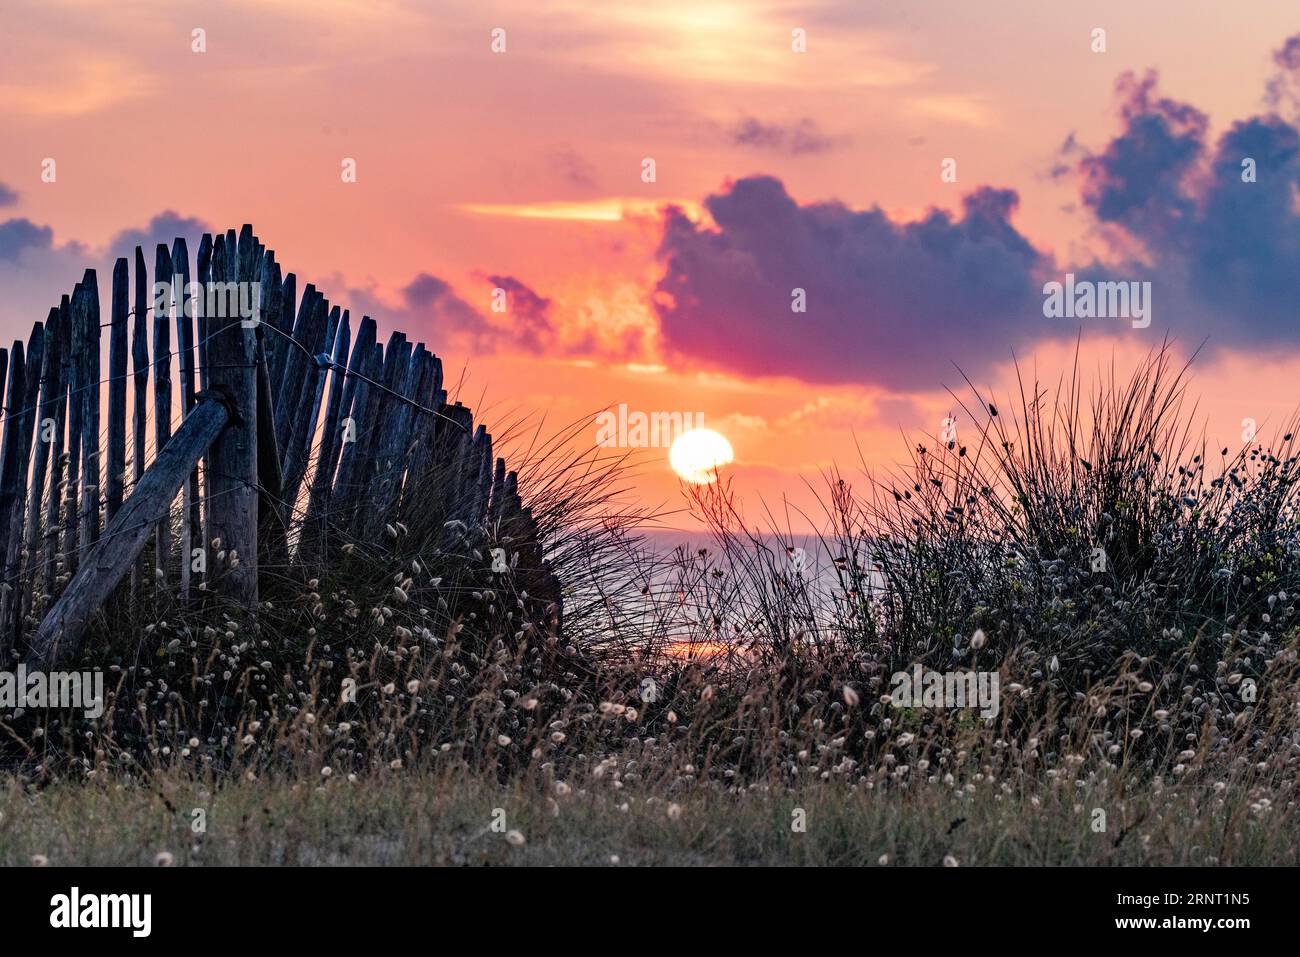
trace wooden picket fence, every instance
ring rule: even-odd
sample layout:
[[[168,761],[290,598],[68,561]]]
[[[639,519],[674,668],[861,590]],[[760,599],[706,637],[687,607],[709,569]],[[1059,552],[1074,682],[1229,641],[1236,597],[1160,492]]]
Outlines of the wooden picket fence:
[[[517,478],[492,451],[492,437],[459,402],[448,404],[440,358],[396,331],[381,345],[374,320],[363,316],[354,333],[349,313],[308,283],[302,291],[248,226],[201,239],[193,267],[184,239],[156,247],[151,284],[144,249],[115,262],[107,323],[101,324],[100,290],[94,269],[11,351],[0,350],[0,393],[6,395],[0,461],[0,668],[22,658],[31,667],[47,667],[75,656],[95,616],[112,616],[115,605],[258,610],[260,577],[294,568],[307,575],[359,541],[382,547],[407,510],[433,503],[448,528],[487,527],[513,546],[512,562],[533,567],[533,592],[559,602],[559,588],[542,557],[537,524],[520,499]],[[201,291],[217,288],[223,308],[191,303],[191,275]],[[249,320],[233,305],[256,289],[257,316]],[[100,365],[103,329],[108,331],[107,370]]]

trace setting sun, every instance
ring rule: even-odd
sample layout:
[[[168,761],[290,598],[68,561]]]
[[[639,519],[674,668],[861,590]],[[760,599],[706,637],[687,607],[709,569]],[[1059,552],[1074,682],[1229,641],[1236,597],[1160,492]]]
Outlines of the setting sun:
[[[670,450],[670,463],[675,472],[685,481],[695,484],[704,485],[716,481],[720,468],[731,463],[734,457],[732,446],[724,436],[714,430],[701,428],[685,432],[675,440]]]

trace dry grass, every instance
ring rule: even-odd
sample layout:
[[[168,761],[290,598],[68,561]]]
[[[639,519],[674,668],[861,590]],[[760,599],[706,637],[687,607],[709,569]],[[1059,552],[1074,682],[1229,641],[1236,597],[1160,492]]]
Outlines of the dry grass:
[[[419,774],[387,774],[360,781],[238,780],[213,789],[179,778],[86,781],[29,793],[8,780],[0,800],[0,866],[27,864],[37,855],[56,865],[153,865],[164,851],[178,865],[470,864],[677,865],[942,865],[948,857],[963,865],[1271,865],[1300,863],[1293,818],[1280,808],[1262,810],[1246,788],[1151,784],[1118,796],[1114,782],[1077,787],[1071,782],[978,782],[969,790],[924,782],[884,789],[813,783],[788,789],[761,787],[735,792],[690,781],[667,787],[633,783],[622,787],[574,773],[564,787],[534,779],[503,785],[484,775],[451,768]],[[190,829],[195,807],[206,812],[206,833]],[[1093,830],[1094,809],[1106,810],[1106,831]],[[492,830],[497,808],[504,810],[503,830]],[[509,831],[518,831],[525,843],[511,844]],[[800,810],[807,830],[793,830]]]
[[[563,630],[552,605],[527,593],[525,576],[495,574],[483,558],[494,531],[415,521],[300,582],[290,575],[256,620],[173,617],[150,626],[144,640],[111,634],[90,663],[114,667],[103,720],[41,712],[0,719],[0,753],[8,772],[0,802],[0,864],[41,856],[62,863],[150,863],[161,850],[193,863],[735,863],[893,864],[1279,864],[1299,861],[1300,531],[1293,495],[1300,468],[1289,432],[1271,446],[1254,443],[1209,472],[1180,407],[1184,379],[1160,351],[1124,387],[1111,383],[1082,415],[1075,380],[1052,403],[1035,383],[1015,411],[978,396],[984,417],[972,443],[919,444],[909,472],[871,483],[866,497],[832,475],[821,555],[829,574],[794,570],[779,533],[751,531],[725,484],[702,490],[694,504],[715,533],[718,548],[657,561],[626,534],[627,515],[601,526],[601,495],[618,474],[564,461],[533,476],[546,489],[539,514],[565,585]],[[991,721],[963,709],[896,707],[891,674],[917,663],[941,672],[997,672],[1002,697]],[[690,660],[663,654],[668,640],[719,650]],[[190,833],[192,809],[205,809],[207,833]],[[1102,572],[1088,563],[1095,542],[1109,554]]]

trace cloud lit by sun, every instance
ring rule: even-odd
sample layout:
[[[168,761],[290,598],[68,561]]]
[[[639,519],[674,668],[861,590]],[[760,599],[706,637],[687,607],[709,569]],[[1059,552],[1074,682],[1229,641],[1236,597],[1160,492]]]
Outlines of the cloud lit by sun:
[[[672,205],[696,222],[704,216],[700,203],[684,199],[648,199],[614,197],[584,201],[563,201],[507,204],[465,203],[456,205],[457,210],[477,215],[514,218],[584,222],[603,222],[616,223],[635,218],[657,218],[661,207]]]

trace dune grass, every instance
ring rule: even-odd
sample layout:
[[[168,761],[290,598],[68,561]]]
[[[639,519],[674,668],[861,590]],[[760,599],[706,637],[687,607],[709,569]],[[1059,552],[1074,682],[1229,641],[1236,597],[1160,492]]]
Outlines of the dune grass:
[[[1053,389],[1027,382],[1017,404],[974,391],[958,434],[924,438],[903,468],[859,483],[829,474],[820,545],[805,567],[782,529],[754,530],[726,482],[697,489],[692,502],[717,547],[656,557],[637,542],[627,513],[605,514],[619,470],[540,454],[537,513],[565,592],[558,602],[528,594],[528,576],[495,574],[481,559],[499,528],[448,530],[437,518],[412,523],[305,582],[288,577],[254,622],[228,614],[220,628],[181,612],[93,648],[83,666],[109,670],[104,718],[47,712],[0,715],[0,863],[152,863],[158,854],[194,864],[473,863],[938,865],[1295,864],[1300,857],[1300,618],[1300,523],[1295,494],[1300,465],[1291,428],[1236,449],[1207,447],[1182,404],[1186,377],[1162,348],[1125,381],[1104,377],[1087,405],[1078,373]],[[1001,695],[988,717],[968,707],[896,700],[895,674],[917,667],[952,675],[996,675]]]
[[[357,781],[236,780],[211,789],[184,780],[93,780],[26,792],[10,779],[0,796],[0,867],[30,864],[152,866],[162,861],[179,866],[250,865],[719,865],[946,866],[1295,865],[1300,859],[1294,817],[1262,805],[1243,789],[1155,784],[1119,795],[1113,782],[1079,789],[1072,784],[1004,788],[998,782],[981,782],[969,790],[927,784],[872,788],[820,782],[789,788],[755,788],[731,793],[687,781],[676,787],[610,787],[610,781],[509,783],[452,769],[421,774],[388,774]],[[203,810],[203,833],[194,832],[195,808]],[[1106,811],[1105,831],[1096,828],[1098,809]]]

